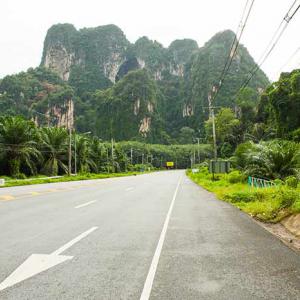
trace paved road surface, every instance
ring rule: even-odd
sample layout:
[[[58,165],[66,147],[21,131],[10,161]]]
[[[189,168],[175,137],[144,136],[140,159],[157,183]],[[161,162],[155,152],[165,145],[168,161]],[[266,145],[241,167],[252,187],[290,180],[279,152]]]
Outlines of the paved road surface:
[[[194,184],[185,176],[183,171],[170,171],[132,177],[19,187],[0,190],[0,299],[20,300],[53,299],[160,299],[178,299],[182,300],[195,299],[300,299],[300,256],[288,248],[242,213],[228,204],[218,201],[209,193]]]

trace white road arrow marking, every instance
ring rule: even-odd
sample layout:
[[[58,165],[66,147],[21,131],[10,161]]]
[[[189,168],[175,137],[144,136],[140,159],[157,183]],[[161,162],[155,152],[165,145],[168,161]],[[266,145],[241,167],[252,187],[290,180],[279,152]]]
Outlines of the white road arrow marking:
[[[72,260],[73,256],[67,256],[59,255],[63,252],[97,229],[99,227],[92,227],[92,228],[81,234],[77,237],[72,240],[49,255],[41,254],[33,254],[21,265],[10,275],[0,284],[0,291],[12,286],[18,283],[36,275],[57,265],[68,260]]]

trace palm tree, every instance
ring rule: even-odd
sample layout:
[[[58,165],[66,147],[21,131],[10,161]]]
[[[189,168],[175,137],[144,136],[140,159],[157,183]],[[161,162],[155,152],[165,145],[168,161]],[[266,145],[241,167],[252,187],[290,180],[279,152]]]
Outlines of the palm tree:
[[[91,143],[90,139],[87,137],[83,135],[76,135],[75,137],[76,141],[76,145],[77,165],[77,170],[79,170],[79,172],[84,173],[92,171],[97,171],[97,165],[94,160],[94,154],[92,150]]]
[[[92,167],[92,171],[96,172],[97,173],[101,170],[105,170],[105,165],[107,162],[107,153],[106,149],[104,145],[100,139],[96,137],[93,137],[90,141],[89,146],[90,144],[91,152],[91,158],[95,164],[96,169]]]
[[[41,154],[37,148],[37,129],[35,125],[32,121],[28,121],[20,117],[5,116],[7,117],[0,117],[0,150],[8,162],[9,172],[11,176],[16,177],[20,176],[20,169],[22,163],[27,166],[32,174],[36,173],[36,164],[41,158]]]
[[[254,176],[261,176],[273,179],[279,178],[282,179],[290,175],[294,175],[298,176],[300,167],[300,151],[299,144],[293,142],[281,140],[276,140],[268,142],[262,142],[258,144],[252,144],[245,153],[247,162],[246,165],[246,169],[248,173]]]
[[[40,130],[41,148],[43,153],[44,159],[44,165],[42,169],[43,173],[50,176],[56,176],[60,170],[66,173],[68,169],[65,163],[67,150],[68,137],[68,133],[65,128],[51,127],[48,128],[43,128]]]

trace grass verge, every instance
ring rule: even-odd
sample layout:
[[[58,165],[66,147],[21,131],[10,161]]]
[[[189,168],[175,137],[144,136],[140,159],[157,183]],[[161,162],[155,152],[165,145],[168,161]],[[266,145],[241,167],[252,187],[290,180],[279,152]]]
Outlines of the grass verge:
[[[285,217],[294,213],[300,213],[300,189],[294,189],[284,185],[267,188],[252,188],[247,185],[245,176],[237,171],[234,171],[228,174],[218,174],[215,181],[212,180],[212,175],[208,172],[207,168],[201,168],[199,172],[194,174],[189,170],[187,174],[193,181],[209,191],[215,193],[218,199],[228,202],[257,219],[261,221],[276,223],[280,221]]]
[[[38,178],[34,178],[31,180],[12,180],[6,181],[5,185],[0,187],[0,188],[18,186],[31,185],[47,183],[65,182],[74,181],[88,180],[99,179],[111,178],[118,177],[131,176],[148,173],[149,172],[127,172],[125,173],[107,173],[95,174],[91,173],[87,174],[80,174],[73,176],[64,176],[57,178],[46,178],[48,179],[42,178],[44,179]]]

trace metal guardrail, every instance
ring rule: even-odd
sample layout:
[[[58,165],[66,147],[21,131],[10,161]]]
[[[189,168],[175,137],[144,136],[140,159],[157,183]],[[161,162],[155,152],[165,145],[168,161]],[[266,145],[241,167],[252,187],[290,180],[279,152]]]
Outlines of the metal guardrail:
[[[248,179],[248,185],[252,187],[261,188],[273,187],[277,185],[272,181],[259,178],[254,178],[256,177],[249,176]]]

